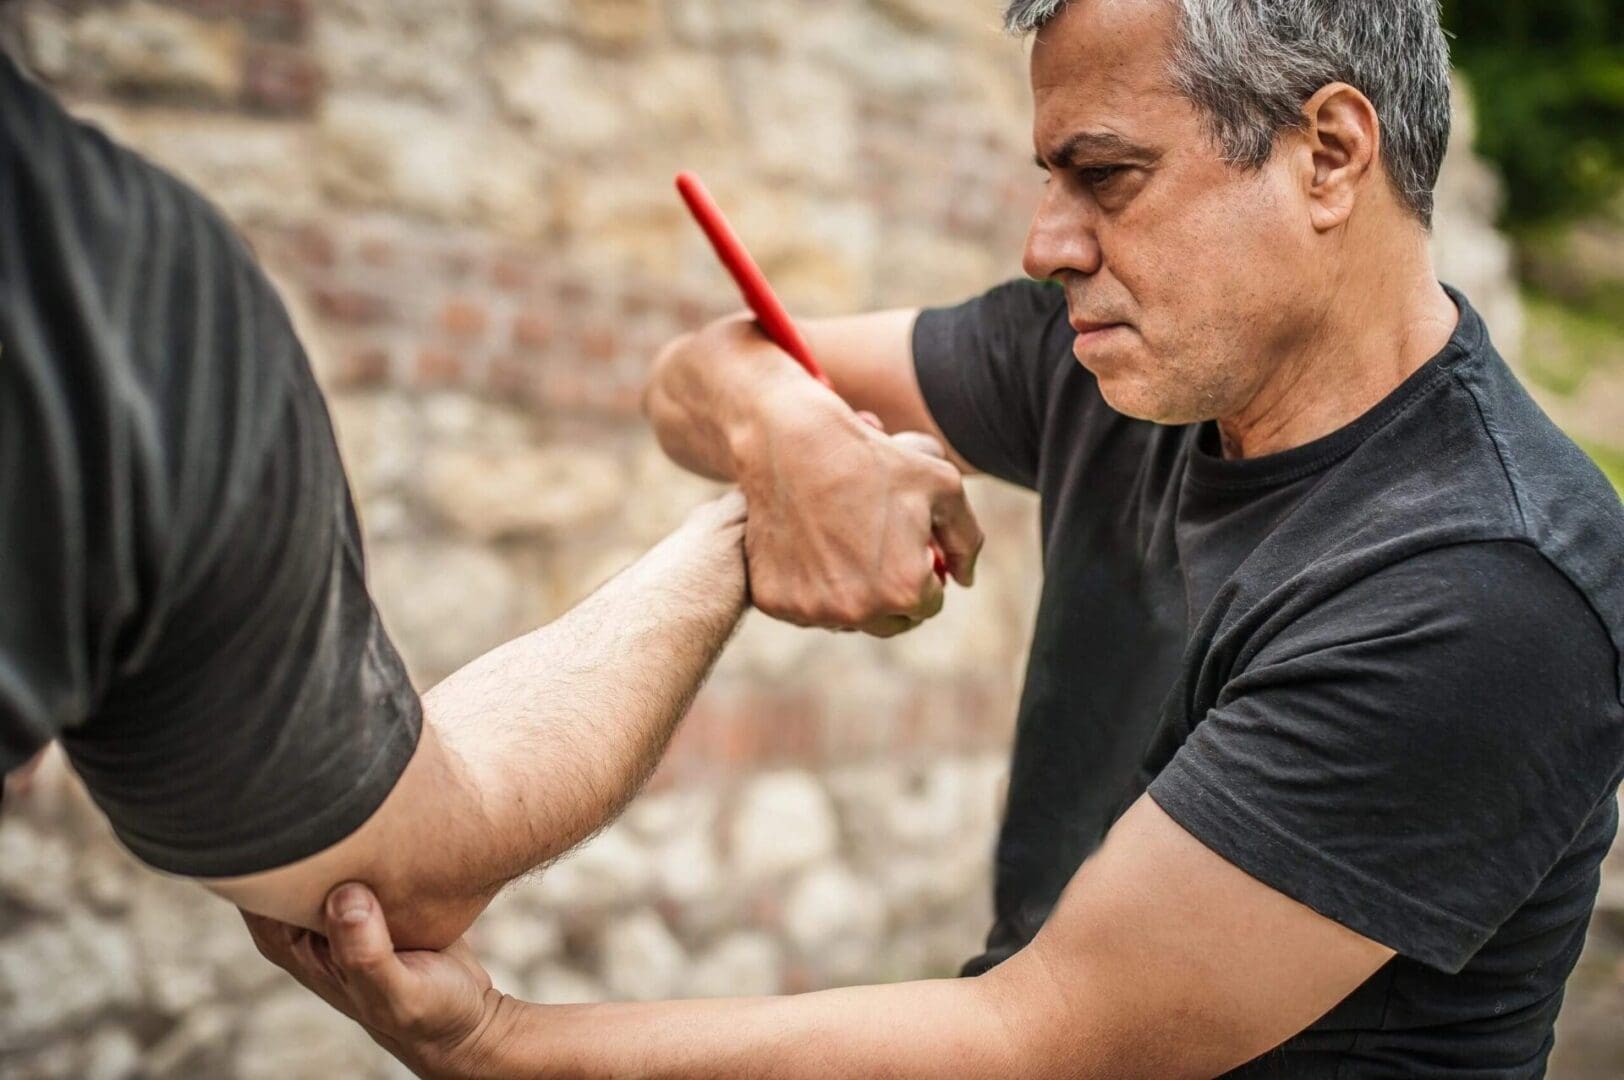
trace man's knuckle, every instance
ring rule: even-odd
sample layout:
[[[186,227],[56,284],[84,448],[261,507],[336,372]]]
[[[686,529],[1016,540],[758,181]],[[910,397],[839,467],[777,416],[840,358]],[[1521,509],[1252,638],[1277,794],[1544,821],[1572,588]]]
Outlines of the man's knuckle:
[[[406,1032],[416,1032],[425,1026],[428,1015],[421,1000],[415,994],[403,994],[391,999],[388,1007],[391,1021],[396,1029]]]
[[[928,460],[928,466],[932,479],[939,490],[945,495],[955,498],[961,496],[964,491],[964,479],[956,467],[945,461],[933,458]]]
[[[914,611],[921,605],[924,582],[911,576],[898,575],[889,583],[883,595],[883,606],[888,613],[899,614]]]
[[[833,592],[828,599],[826,612],[830,625],[853,627],[862,625],[871,619],[881,605],[871,589],[846,587]]]

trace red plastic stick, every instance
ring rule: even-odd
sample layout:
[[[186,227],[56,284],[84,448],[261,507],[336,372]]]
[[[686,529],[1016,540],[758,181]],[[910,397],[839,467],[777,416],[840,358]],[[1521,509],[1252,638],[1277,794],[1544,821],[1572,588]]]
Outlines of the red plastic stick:
[[[714,248],[721,262],[736,283],[746,303],[769,338],[799,363],[806,372],[827,387],[834,387],[812,354],[810,348],[758,266],[704,185],[695,174],[684,171],[676,177],[677,189]],[[945,582],[947,570],[946,560],[937,545],[931,544],[936,575]]]
[[[831,386],[831,382],[813,356],[805,340],[759,268],[699,178],[689,171],[678,174],[676,182],[678,190],[698,223],[712,244],[721,262],[733,278],[747,304],[770,339],[791,356],[811,375],[826,386]]]

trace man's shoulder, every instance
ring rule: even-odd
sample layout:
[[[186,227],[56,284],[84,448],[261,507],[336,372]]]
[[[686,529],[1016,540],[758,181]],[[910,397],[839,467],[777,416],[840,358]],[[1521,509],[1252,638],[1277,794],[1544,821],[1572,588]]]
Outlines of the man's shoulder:
[[[1272,558],[1265,556],[1265,587],[1287,586],[1303,602],[1347,592],[1379,601],[1399,582],[1426,583],[1436,590],[1435,604],[1458,611],[1472,597],[1505,618],[1520,617],[1514,606],[1560,607],[1558,592],[1578,601],[1591,630],[1599,625],[1614,648],[1615,691],[1624,700],[1624,510],[1615,491],[1585,454],[1545,416],[1490,345],[1438,366],[1404,409],[1325,475],[1301,508],[1271,538]]]
[[[1458,475],[1433,475],[1443,507],[1476,509],[1480,516],[1457,523],[1477,530],[1483,539],[1520,540],[1585,601],[1612,641],[1618,659],[1619,695],[1624,700],[1624,502],[1594,462],[1541,409],[1498,353],[1489,347],[1452,368],[1449,395],[1460,397],[1474,466]]]

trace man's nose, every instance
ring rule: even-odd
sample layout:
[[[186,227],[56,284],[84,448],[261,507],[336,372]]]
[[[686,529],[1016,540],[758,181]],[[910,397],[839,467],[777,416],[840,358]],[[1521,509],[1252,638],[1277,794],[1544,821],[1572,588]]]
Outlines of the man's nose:
[[[1082,201],[1065,193],[1058,178],[1049,184],[1030,225],[1023,257],[1023,267],[1028,276],[1041,280],[1056,278],[1065,270],[1093,276],[1099,270],[1102,262],[1100,246],[1092,214]]]

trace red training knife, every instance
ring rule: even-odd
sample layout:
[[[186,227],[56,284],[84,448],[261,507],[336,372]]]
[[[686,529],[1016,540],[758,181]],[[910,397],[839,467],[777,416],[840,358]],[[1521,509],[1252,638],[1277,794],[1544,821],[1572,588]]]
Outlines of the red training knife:
[[[769,338],[799,363],[806,372],[827,387],[833,388],[831,382],[812,354],[808,345],[764,275],[697,175],[684,171],[676,177],[677,189],[714,248],[720,260],[734,280],[748,306]],[[931,546],[935,572],[944,583],[947,575],[946,559],[934,541]],[[880,424],[868,414],[864,414],[877,428]]]

